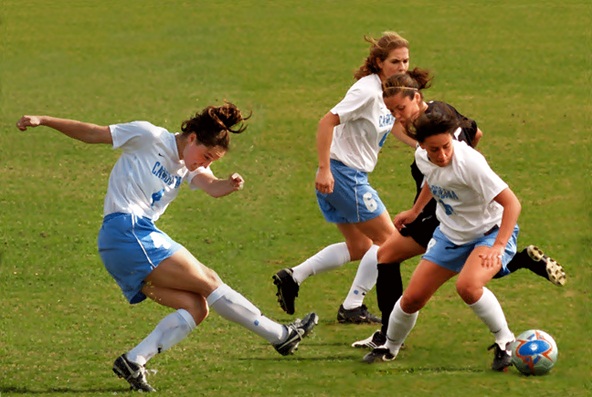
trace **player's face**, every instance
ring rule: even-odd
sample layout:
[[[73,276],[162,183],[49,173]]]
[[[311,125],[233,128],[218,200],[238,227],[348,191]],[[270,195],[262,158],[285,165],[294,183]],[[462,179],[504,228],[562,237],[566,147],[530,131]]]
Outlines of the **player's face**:
[[[384,102],[388,109],[390,110],[394,117],[404,125],[414,122],[419,116],[421,108],[423,104],[423,100],[420,94],[416,92],[412,99],[401,92],[386,98],[384,98]]]
[[[207,167],[217,160],[223,157],[226,152],[224,149],[218,146],[210,147],[205,146],[195,140],[191,140],[185,147],[183,151],[183,158],[185,165],[190,171],[194,171],[199,167]]]
[[[409,49],[404,47],[391,50],[388,56],[384,61],[378,60],[378,65],[381,69],[380,76],[381,80],[383,81],[395,74],[399,73],[403,73],[407,71],[409,67]]]
[[[447,132],[435,135],[434,135],[427,138],[419,145],[426,150],[429,160],[434,164],[440,167],[445,167],[451,163],[454,151],[451,134]]]

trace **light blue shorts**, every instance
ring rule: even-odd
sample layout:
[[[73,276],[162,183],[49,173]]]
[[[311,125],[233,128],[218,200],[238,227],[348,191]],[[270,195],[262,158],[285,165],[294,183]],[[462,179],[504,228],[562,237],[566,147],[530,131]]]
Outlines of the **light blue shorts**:
[[[432,238],[428,244],[426,252],[422,258],[448,269],[458,273],[460,272],[469,256],[476,246],[486,246],[491,247],[495,241],[499,231],[497,227],[490,232],[472,242],[461,245],[456,245],[449,240],[441,231],[439,225],[434,232]],[[503,276],[510,273],[506,266],[517,252],[517,239],[519,232],[519,228],[517,224],[506,246],[502,259],[502,267],[498,273],[498,276]]]
[[[182,247],[154,225],[151,219],[124,213],[115,213],[105,216],[98,237],[98,247],[101,258],[106,269],[118,284],[129,303],[134,304],[142,301],[147,298],[141,291],[144,285],[144,280],[158,264]]]
[[[317,198],[319,206],[325,218],[328,222],[341,224],[348,223],[361,223],[375,218],[382,214],[386,209],[378,195],[377,191],[371,187],[368,181],[368,174],[351,168],[336,160],[330,160],[331,171],[335,182],[332,194],[324,194],[316,191]]]

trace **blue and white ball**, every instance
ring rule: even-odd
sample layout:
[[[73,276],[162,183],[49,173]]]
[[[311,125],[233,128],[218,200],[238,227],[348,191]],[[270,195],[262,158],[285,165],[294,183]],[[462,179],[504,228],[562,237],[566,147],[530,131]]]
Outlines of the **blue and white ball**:
[[[556,363],[558,355],[558,349],[555,340],[547,333],[541,330],[532,329],[521,333],[511,345],[512,359],[512,364],[522,373],[526,375],[543,375],[549,372]]]

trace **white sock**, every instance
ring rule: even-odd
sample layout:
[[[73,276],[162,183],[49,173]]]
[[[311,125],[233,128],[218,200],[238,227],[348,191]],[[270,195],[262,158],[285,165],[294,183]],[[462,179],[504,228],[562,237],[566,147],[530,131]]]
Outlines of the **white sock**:
[[[179,309],[163,318],[151,333],[139,344],[126,354],[127,359],[138,364],[143,365],[155,355],[168,349],[185,338],[197,325],[189,312],[183,309]]]
[[[357,272],[347,296],[343,303],[344,309],[349,310],[359,307],[363,304],[364,298],[367,292],[371,290],[375,286],[378,275],[377,262],[377,253],[379,246],[373,244],[370,249],[365,254],[361,260],[358,267]]]
[[[396,356],[405,340],[415,325],[419,312],[412,313],[410,314],[403,311],[400,305],[401,297],[396,303],[389,318],[389,322],[387,332],[387,341],[385,345],[389,349],[392,354]]]
[[[285,339],[288,333],[286,326],[275,322],[261,314],[260,310],[243,296],[224,283],[223,283],[207,297],[207,304],[224,318],[237,323],[252,331],[273,344],[275,344]]]
[[[483,287],[483,296],[475,303],[468,305],[474,312],[488,327],[490,331],[494,334],[496,342],[501,349],[506,350],[506,344],[514,340],[514,336],[508,326],[502,307],[493,293],[485,287]]]
[[[331,270],[342,266],[350,261],[350,256],[349,251],[345,242],[337,243],[326,247],[299,265],[293,268],[293,277],[297,284],[301,284],[304,280],[310,276]]]

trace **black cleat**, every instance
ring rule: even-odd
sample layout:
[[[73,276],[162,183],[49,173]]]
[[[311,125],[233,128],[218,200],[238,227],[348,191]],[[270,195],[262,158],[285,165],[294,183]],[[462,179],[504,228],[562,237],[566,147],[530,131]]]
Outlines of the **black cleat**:
[[[275,274],[272,278],[274,283],[277,287],[277,291],[276,296],[278,297],[278,301],[282,309],[287,313],[291,315],[295,313],[295,298],[298,297],[299,286],[294,280],[292,275],[293,273],[291,269],[282,269]]]
[[[494,359],[491,366],[492,370],[496,371],[503,372],[507,371],[507,368],[512,365],[511,360],[511,354],[506,350],[502,350],[498,344],[495,343],[488,347],[488,351],[494,349]]]
[[[318,323],[318,315],[315,313],[308,313],[302,320],[298,319],[291,323],[286,325],[288,332],[287,338],[283,341],[275,345],[274,348],[283,356],[292,354],[296,351],[301,340],[310,334],[313,329]]]
[[[366,305],[363,305],[353,309],[347,310],[341,305],[338,311],[337,318],[338,323],[343,323],[364,324],[373,323],[382,324],[382,319],[368,312]]]
[[[529,245],[526,249],[528,256],[535,262],[540,262],[541,268],[530,268],[529,269],[539,275],[546,278],[555,285],[562,286],[566,283],[566,274],[562,266],[558,262],[544,254],[542,250],[533,245]],[[545,268],[542,268],[543,264]]]
[[[363,357],[363,361],[369,364],[377,362],[384,362],[393,361],[396,356],[392,354],[388,348],[384,347],[379,347],[374,349]]]
[[[134,391],[151,392],[155,392],[155,389],[146,382],[146,370],[144,366],[129,361],[124,354],[116,359],[113,365],[113,371],[118,377],[123,378],[130,384],[130,389]]]

